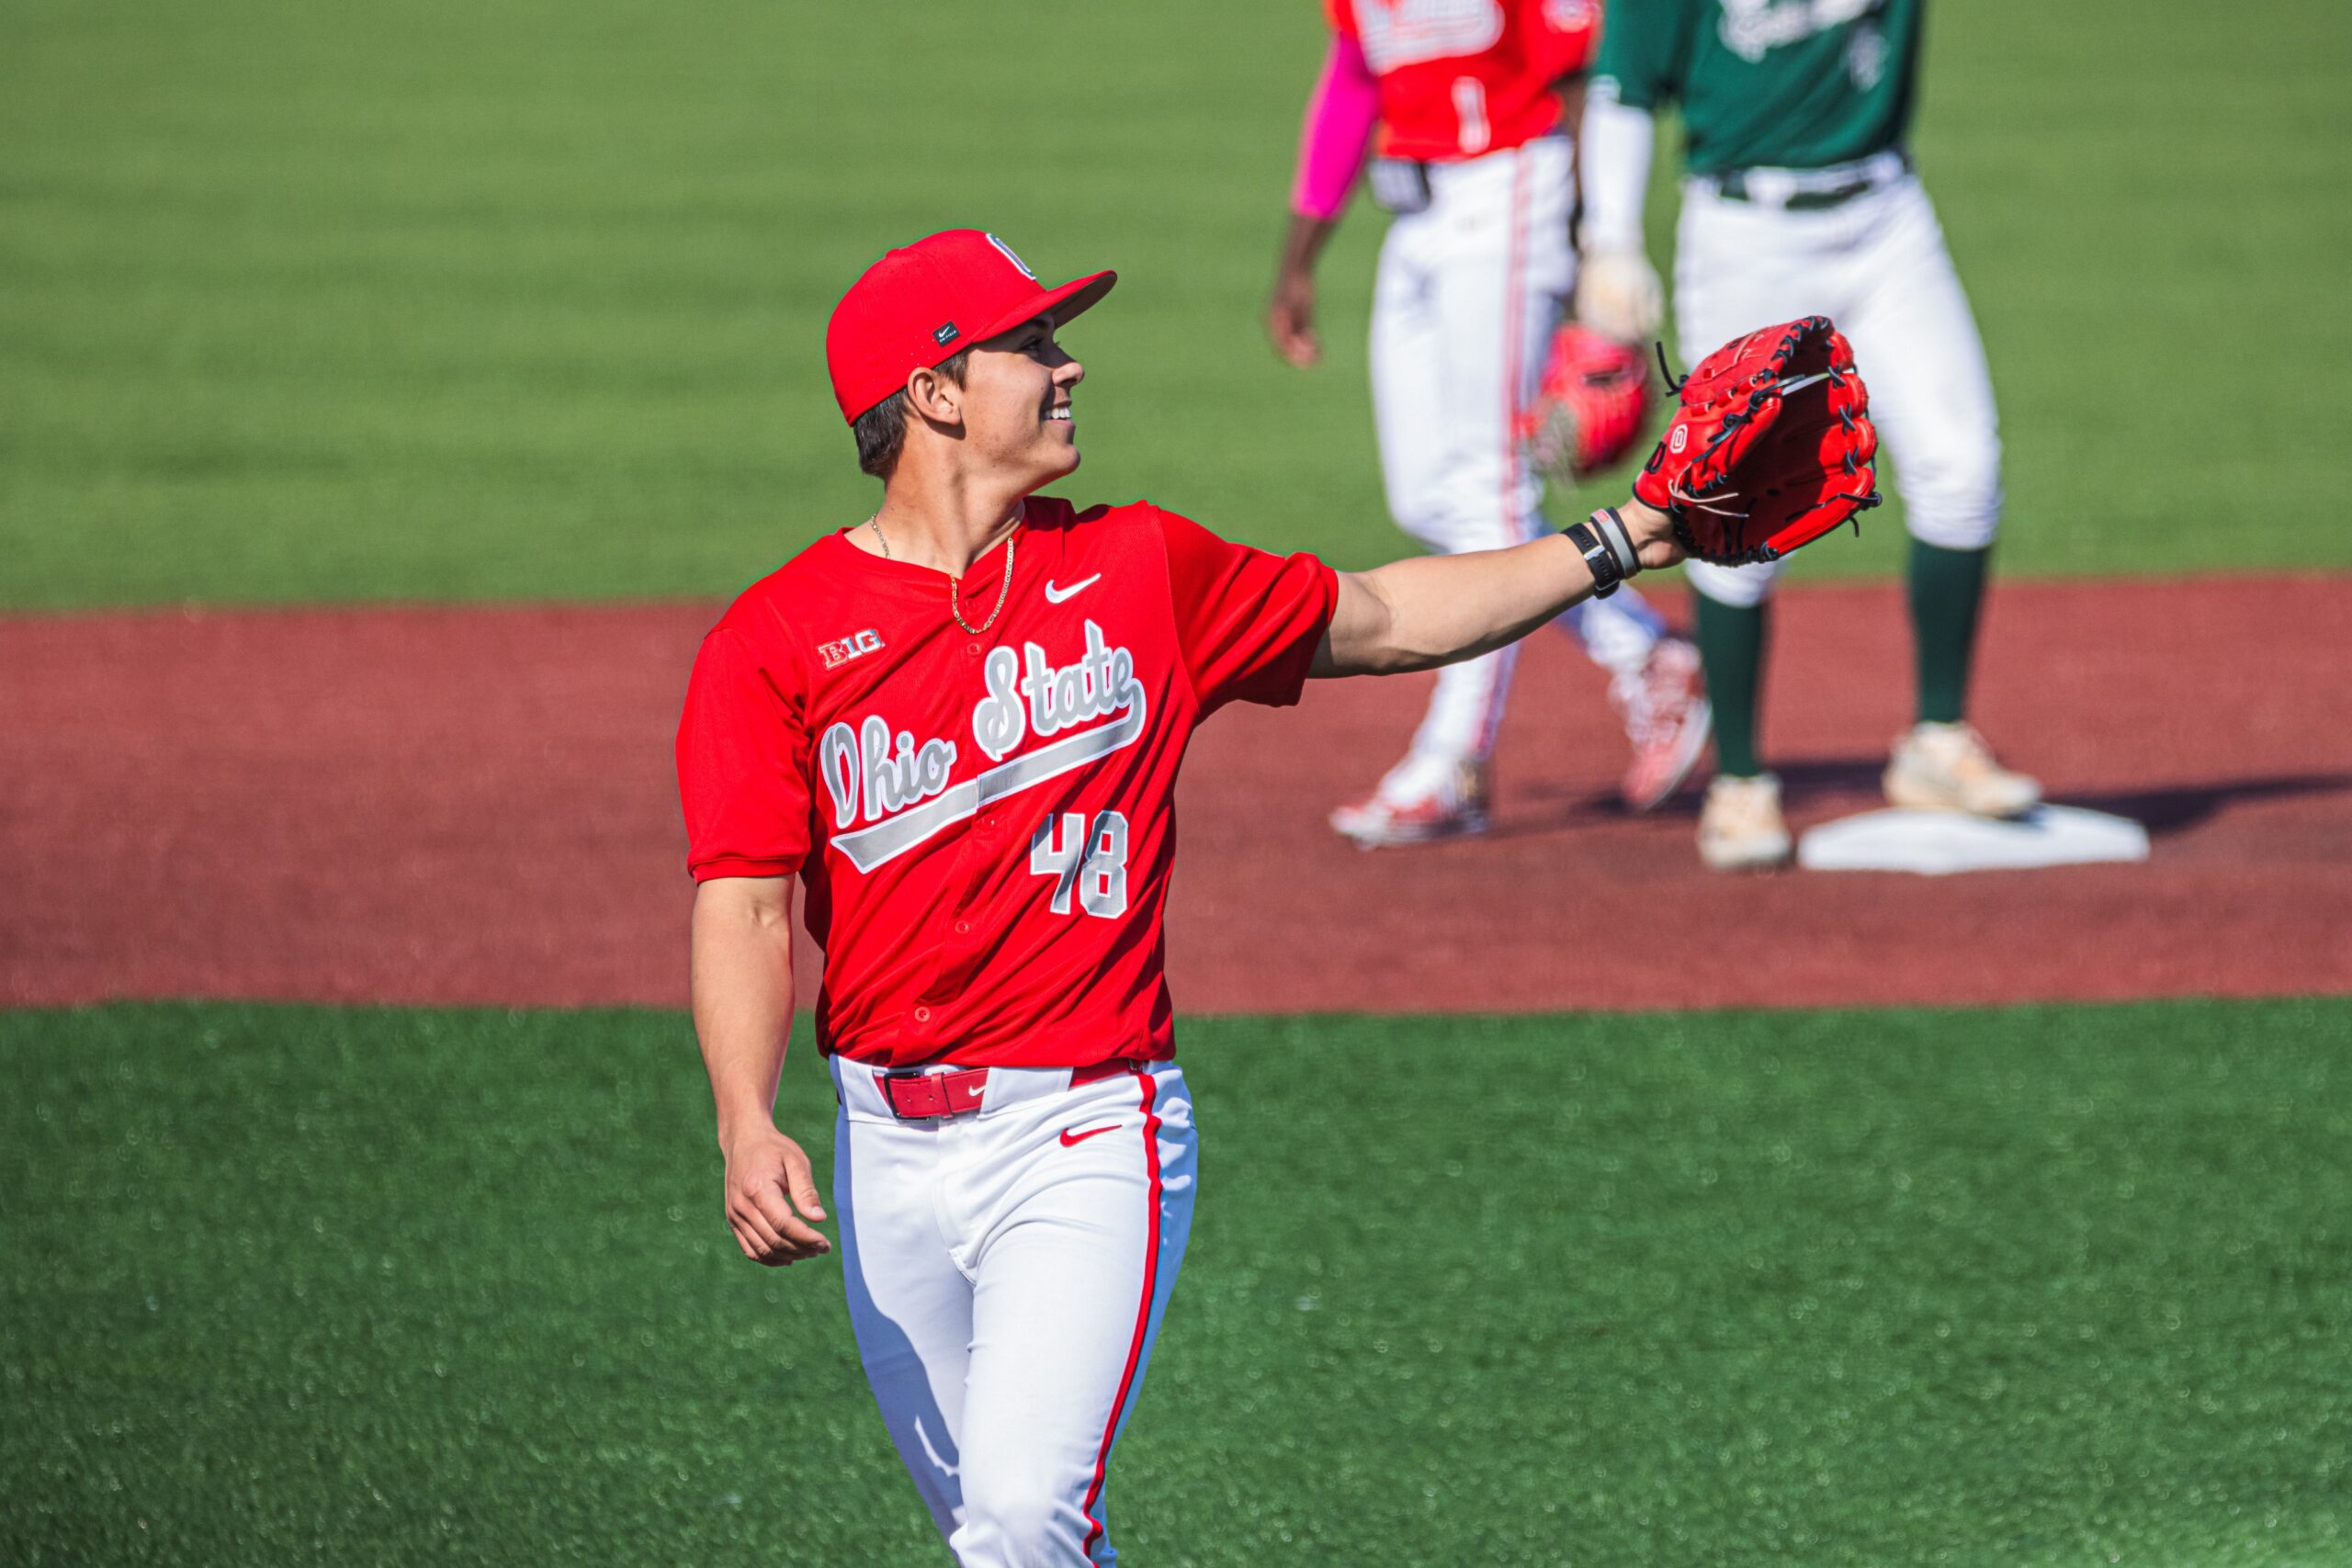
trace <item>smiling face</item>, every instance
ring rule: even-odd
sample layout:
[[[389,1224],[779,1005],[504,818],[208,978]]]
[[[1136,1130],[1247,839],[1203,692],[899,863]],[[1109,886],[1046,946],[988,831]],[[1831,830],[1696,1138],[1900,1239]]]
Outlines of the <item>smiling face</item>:
[[[1081,460],[1075,440],[1072,392],[1084,375],[1084,367],[1063,350],[1055,338],[1055,322],[1050,312],[974,346],[967,365],[962,394],[964,432],[971,455],[990,468],[1022,479],[1025,492],[1074,472]]]

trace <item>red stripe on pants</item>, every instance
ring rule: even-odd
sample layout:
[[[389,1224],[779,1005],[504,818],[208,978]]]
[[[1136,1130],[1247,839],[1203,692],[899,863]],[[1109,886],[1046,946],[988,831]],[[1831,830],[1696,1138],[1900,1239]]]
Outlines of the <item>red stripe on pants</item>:
[[[1148,1229],[1142,1292],[1131,1343],[1114,1402],[1108,1417],[1082,1509],[1091,1525],[1081,1549],[1090,1557],[1105,1527],[1094,1514],[1105,1483],[1108,1457],[1118,1431],[1121,1415],[1128,1401],[1148,1337],[1159,1247],[1162,1184],[1156,1136],[1161,1123],[1154,1112],[1156,1080],[1148,1071],[1136,1073],[1142,1085],[1143,1134],[1148,1181]]]
[[[1503,360],[1502,475],[1499,506],[1505,538],[1516,544],[1525,537],[1514,511],[1521,451],[1517,427],[1523,366],[1521,349],[1523,324],[1528,153],[1523,146],[1510,152],[1513,162],[1507,222]],[[1483,761],[1493,752],[1517,654],[1516,644],[1499,651],[1499,661],[1488,684],[1472,740],[1477,758]]]

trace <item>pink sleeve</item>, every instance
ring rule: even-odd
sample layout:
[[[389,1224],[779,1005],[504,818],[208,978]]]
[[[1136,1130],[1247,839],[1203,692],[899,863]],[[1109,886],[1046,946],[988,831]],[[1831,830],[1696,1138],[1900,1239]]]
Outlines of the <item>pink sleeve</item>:
[[[1343,32],[1335,36],[1306,113],[1291,199],[1292,211],[1324,221],[1336,218],[1346,206],[1378,117],[1377,87],[1356,37]]]

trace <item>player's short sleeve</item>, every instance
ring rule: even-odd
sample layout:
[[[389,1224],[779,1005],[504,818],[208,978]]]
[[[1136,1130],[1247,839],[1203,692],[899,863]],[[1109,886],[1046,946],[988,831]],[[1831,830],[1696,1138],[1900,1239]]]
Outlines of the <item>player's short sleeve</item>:
[[[1593,90],[1629,107],[1652,110],[1679,95],[1687,41],[1694,7],[1691,0],[1607,0],[1593,70]]]
[[[694,665],[674,749],[688,841],[688,871],[698,882],[717,877],[786,875],[797,871],[809,852],[811,832],[811,749],[790,674],[764,668],[741,634],[723,624],[706,637]]]
[[[1334,570],[1308,553],[1280,556],[1227,541],[1185,517],[1163,511],[1158,513],[1168,559],[1177,637],[1203,716],[1233,700],[1284,706],[1296,701],[1337,604],[1338,581]]]
[[[1514,0],[1519,15],[1520,29],[1531,68],[1544,81],[1555,82],[1581,74],[1591,65],[1600,26],[1601,7],[1600,0]]]

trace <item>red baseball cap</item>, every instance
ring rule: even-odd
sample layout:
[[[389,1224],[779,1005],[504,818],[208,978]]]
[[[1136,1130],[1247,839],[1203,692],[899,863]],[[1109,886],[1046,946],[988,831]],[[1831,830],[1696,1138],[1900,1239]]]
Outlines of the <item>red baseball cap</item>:
[[[1066,321],[1104,297],[1117,279],[1114,271],[1101,271],[1047,289],[1011,247],[992,233],[967,229],[938,232],[885,254],[861,276],[832,311],[827,330],[826,353],[834,393],[846,422],[854,422],[900,389],[916,367],[933,366],[1050,310]]]

